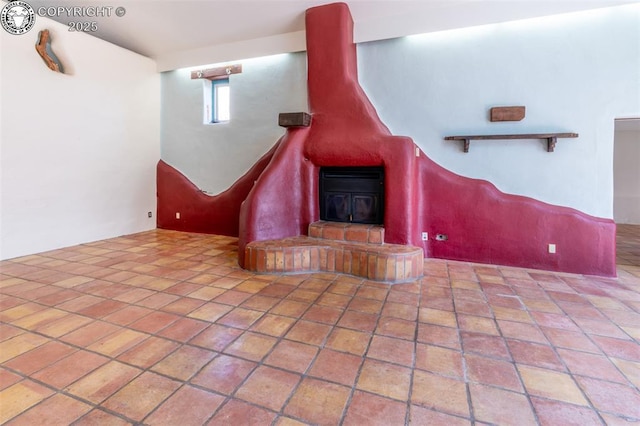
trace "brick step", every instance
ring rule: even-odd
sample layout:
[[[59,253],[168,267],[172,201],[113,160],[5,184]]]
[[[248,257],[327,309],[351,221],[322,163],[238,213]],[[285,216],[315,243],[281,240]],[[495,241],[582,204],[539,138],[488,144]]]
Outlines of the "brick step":
[[[333,272],[348,274],[379,282],[397,283],[415,280],[423,275],[423,252],[421,248],[403,245],[362,243],[300,236],[277,240],[250,242],[245,249],[246,269],[260,273],[284,273]]]
[[[377,225],[358,224],[334,222],[319,221],[310,224],[308,230],[308,236],[315,238],[320,238],[330,240],[377,244],[384,244],[384,227]]]

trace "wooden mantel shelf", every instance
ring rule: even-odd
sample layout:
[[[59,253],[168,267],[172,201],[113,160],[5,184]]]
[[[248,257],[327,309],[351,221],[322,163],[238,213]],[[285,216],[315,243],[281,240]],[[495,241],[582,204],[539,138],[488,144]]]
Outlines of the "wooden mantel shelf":
[[[445,137],[445,140],[461,140],[464,144],[464,151],[465,153],[469,152],[470,140],[501,140],[524,139],[546,139],[548,144],[547,149],[548,152],[553,152],[558,138],[574,138],[578,137],[578,133],[542,133],[540,134],[516,134],[494,135],[476,135],[454,136],[449,136]]]

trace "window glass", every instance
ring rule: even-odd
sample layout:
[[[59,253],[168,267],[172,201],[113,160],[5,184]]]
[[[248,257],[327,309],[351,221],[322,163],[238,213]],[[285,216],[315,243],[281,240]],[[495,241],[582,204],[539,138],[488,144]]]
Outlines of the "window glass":
[[[230,90],[229,81],[227,78],[226,80],[214,81],[213,100],[214,109],[213,122],[222,122],[230,120]]]

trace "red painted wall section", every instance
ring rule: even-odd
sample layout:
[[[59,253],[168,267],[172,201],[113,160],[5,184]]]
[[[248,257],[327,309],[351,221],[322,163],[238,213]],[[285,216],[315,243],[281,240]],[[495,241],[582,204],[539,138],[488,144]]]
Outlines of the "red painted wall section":
[[[391,135],[357,81],[356,47],[352,39],[353,22],[347,6],[342,2],[308,9],[306,16],[309,103],[313,121],[308,128],[289,129],[272,152],[228,191],[216,197],[202,195],[182,176],[161,162],[158,169],[159,226],[174,229],[221,233],[239,236],[239,265],[244,266],[244,247],[251,241],[273,239],[306,234],[308,223],[318,220],[318,188],[319,168],[323,166],[383,166],[385,170],[385,240],[389,243],[411,244],[423,248],[426,257],[433,257],[607,276],[615,276],[615,225],[613,221],[589,216],[572,209],[549,205],[529,198],[501,193],[490,183],[458,176],[440,167],[419,151],[411,139]],[[188,224],[175,221],[175,211],[189,211]],[[434,241],[436,233],[447,234],[448,241]],[[548,254],[548,243],[556,244],[557,254]],[[429,241],[420,241],[423,230],[430,233]]]
[[[595,218],[573,209],[551,205],[526,197],[504,194],[489,182],[461,177],[439,166],[425,156],[421,154],[418,180],[421,184],[420,221],[423,230],[429,232],[429,241],[424,246],[432,257],[596,275],[615,276],[615,223],[611,220]],[[445,234],[449,238],[445,241],[435,241],[436,234]],[[556,245],[556,254],[547,253],[549,243]]]
[[[270,161],[280,142],[279,142],[268,152],[244,175],[227,190],[215,196],[211,196],[203,193],[181,173],[163,161],[159,161],[157,168],[157,224],[158,228],[190,232],[211,233],[238,237],[240,206],[258,178]],[[176,219],[176,212],[180,212],[180,219]]]
[[[282,139],[269,164],[259,178],[241,206],[240,217],[239,248],[238,252],[240,265],[244,267],[244,248],[249,242],[262,240],[277,239],[306,234],[308,225],[312,220],[312,213],[318,205],[311,193],[311,176],[318,171],[303,155],[303,148],[309,129],[305,128],[288,129]]]

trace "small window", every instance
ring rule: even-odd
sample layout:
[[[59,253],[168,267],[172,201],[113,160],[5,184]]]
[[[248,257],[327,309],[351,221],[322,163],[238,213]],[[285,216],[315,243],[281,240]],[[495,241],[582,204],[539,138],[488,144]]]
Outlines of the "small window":
[[[230,120],[230,90],[229,79],[211,80],[212,88],[212,98],[211,102],[212,108],[211,122],[214,123],[226,122]]]
[[[203,85],[204,102],[203,121],[204,124],[224,123],[230,121],[230,83],[229,76],[233,74],[237,74],[242,72],[242,64],[233,64],[220,67],[191,71],[191,79],[203,79]]]

